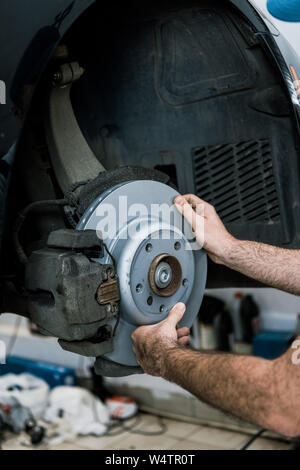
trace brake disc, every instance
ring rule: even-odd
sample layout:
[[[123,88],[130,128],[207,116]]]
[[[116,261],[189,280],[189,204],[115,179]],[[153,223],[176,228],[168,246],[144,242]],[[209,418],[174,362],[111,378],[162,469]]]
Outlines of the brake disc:
[[[198,313],[202,300],[206,282],[207,260],[205,252],[195,243],[192,232],[174,206],[174,198],[179,195],[174,189],[160,182],[145,180],[122,183],[105,192],[95,200],[85,212],[77,227],[78,230],[94,229],[103,238],[107,249],[107,256],[101,259],[101,263],[111,263],[113,259],[116,263],[121,295],[120,316],[114,339],[114,350],[104,357],[121,365],[136,366],[137,362],[132,349],[131,335],[138,326],[158,323],[166,318],[171,308],[178,302],[184,302],[187,306],[186,312],[179,326],[191,327]],[[113,319],[111,326],[115,328],[117,320]]]

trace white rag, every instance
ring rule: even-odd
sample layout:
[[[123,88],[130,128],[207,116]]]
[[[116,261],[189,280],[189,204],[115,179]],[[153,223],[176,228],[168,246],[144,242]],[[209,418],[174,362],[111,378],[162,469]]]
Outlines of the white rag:
[[[78,387],[59,386],[53,389],[50,394],[49,401],[49,405],[44,414],[44,419],[48,422],[53,423],[57,423],[61,417],[70,424],[73,435],[87,435],[92,434],[97,436],[101,436],[107,432],[107,426],[109,422],[109,414],[107,409],[100,399],[92,395],[88,390]]]

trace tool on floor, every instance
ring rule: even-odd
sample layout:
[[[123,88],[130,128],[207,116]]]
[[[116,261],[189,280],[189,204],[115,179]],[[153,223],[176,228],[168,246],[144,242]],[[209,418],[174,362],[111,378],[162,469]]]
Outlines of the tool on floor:
[[[31,444],[36,445],[42,442],[45,436],[45,428],[38,425],[34,417],[29,409],[21,405],[16,398],[10,397],[1,397],[0,404],[0,426],[1,430],[8,429],[15,433],[19,433],[23,431],[27,433],[31,440]]]

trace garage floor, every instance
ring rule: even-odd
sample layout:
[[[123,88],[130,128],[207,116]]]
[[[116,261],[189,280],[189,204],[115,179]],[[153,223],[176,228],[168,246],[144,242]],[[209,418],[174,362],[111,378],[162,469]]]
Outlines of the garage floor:
[[[135,433],[125,432],[121,432],[114,436],[92,437],[94,436],[79,437],[54,446],[40,445],[36,449],[44,450],[48,449],[55,450],[166,450],[238,450],[249,440],[251,436],[239,432],[235,432],[224,430],[167,419],[160,420],[157,416],[145,414],[139,414],[140,421],[134,428]],[[291,443],[267,437],[260,437],[248,448],[251,450],[290,450],[292,447]],[[2,450],[20,450],[31,449],[34,447],[26,445],[27,439],[23,435],[16,437],[11,435],[7,435],[5,440],[2,444]],[[164,430],[163,434],[147,436],[142,433],[154,433],[160,430],[162,422],[164,426]],[[125,424],[130,427],[130,421]]]

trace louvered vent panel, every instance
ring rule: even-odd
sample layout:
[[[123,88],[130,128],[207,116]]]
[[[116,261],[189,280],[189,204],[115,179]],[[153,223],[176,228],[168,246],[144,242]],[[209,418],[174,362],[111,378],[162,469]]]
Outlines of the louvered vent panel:
[[[276,221],[280,219],[280,210],[272,164],[271,146],[269,140],[259,140],[255,141],[247,141],[238,143],[198,148],[193,151],[193,162],[195,185],[197,195],[215,206],[218,213],[224,222],[269,221]]]

